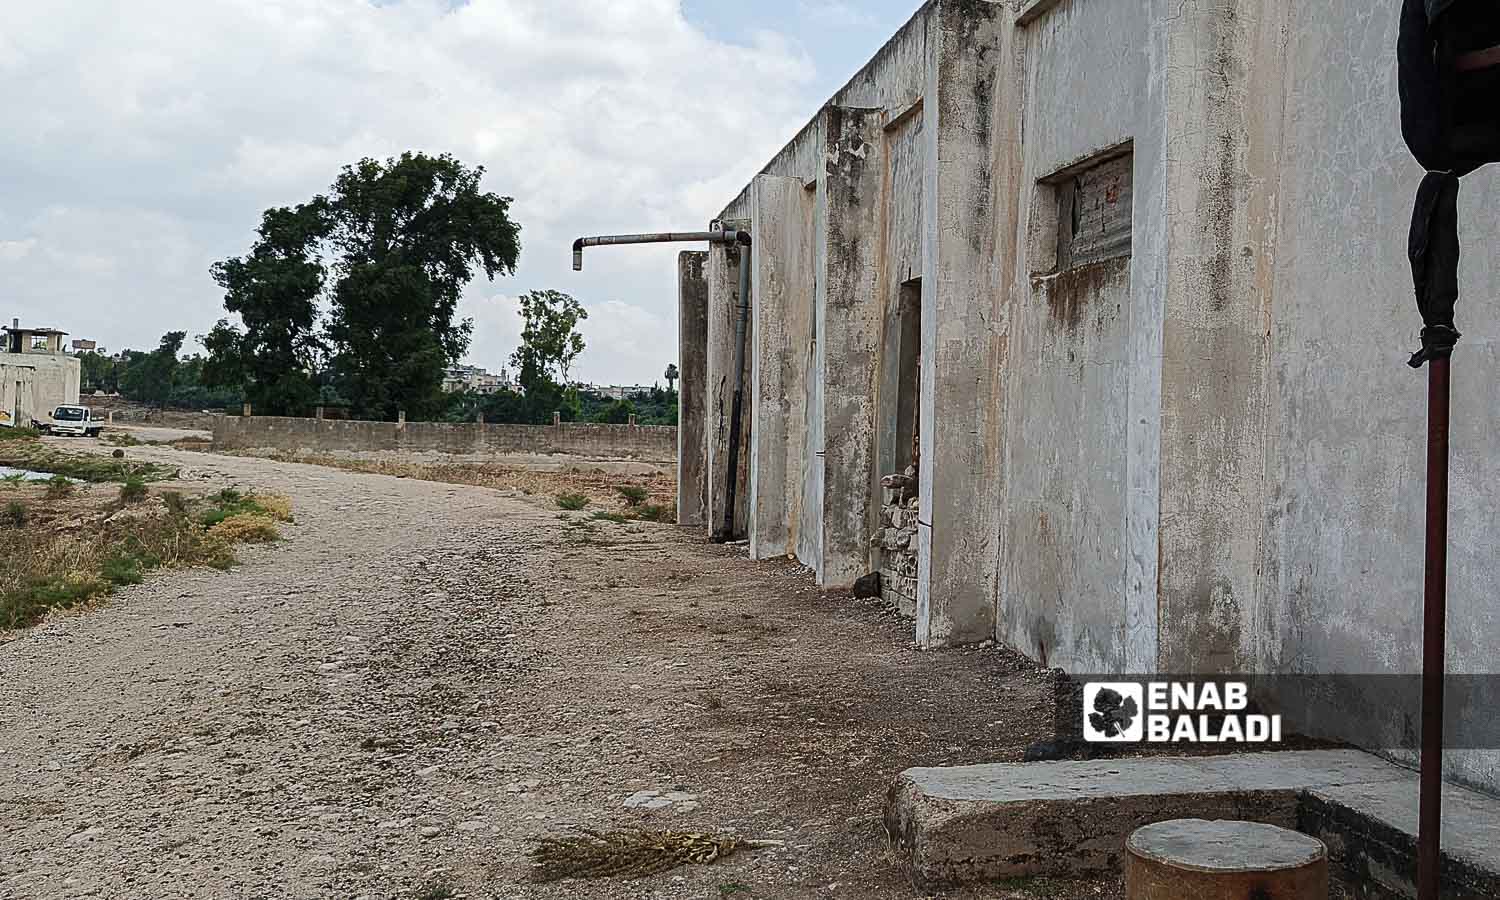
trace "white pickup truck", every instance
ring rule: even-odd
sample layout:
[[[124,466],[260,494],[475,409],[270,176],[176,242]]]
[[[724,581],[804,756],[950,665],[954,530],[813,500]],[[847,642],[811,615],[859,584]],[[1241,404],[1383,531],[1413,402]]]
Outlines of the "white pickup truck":
[[[46,434],[73,436],[98,437],[103,428],[103,422],[93,417],[91,408],[74,405],[63,405],[55,408],[47,422],[39,421],[35,423],[38,430]]]

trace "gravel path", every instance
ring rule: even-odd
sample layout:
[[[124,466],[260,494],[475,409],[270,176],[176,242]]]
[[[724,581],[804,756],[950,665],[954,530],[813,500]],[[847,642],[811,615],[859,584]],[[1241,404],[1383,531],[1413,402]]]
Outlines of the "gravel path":
[[[1033,713],[1044,691],[1042,676],[999,652],[922,654],[911,647],[908,627],[877,604],[817,593],[804,571],[787,563],[754,563],[675,527],[588,521],[503,492],[258,460],[140,447],[131,456],[183,465],[185,479],[211,488],[230,483],[292,495],[298,521],[279,546],[241,551],[245,564],[225,573],[203,570],[162,573],[92,612],[60,618],[0,648],[0,898],[225,898],[770,898],[914,896],[886,854],[880,811],[889,781],[903,767],[1012,759],[1047,726]],[[785,841],[785,846],[649,879],[540,885],[529,880],[526,855],[535,837],[580,824],[596,828],[644,824]],[[1043,896],[1096,896],[1094,885]]]

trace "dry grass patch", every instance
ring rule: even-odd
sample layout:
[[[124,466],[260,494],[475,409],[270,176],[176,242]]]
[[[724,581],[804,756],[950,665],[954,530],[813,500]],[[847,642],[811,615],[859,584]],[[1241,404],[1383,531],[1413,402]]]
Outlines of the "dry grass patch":
[[[252,494],[251,497],[255,504],[261,508],[267,516],[276,521],[289,523],[293,521],[291,500],[285,496],[272,494]]]
[[[231,543],[270,543],[279,540],[281,536],[275,519],[268,515],[257,513],[242,513],[225,519],[208,529],[207,536]]]
[[[220,517],[226,505],[223,492],[206,498],[187,498],[175,491],[126,506],[110,492],[85,487],[67,498],[50,498],[46,483],[18,487],[21,497],[6,505],[23,509],[22,525],[9,528],[0,544],[0,632],[33,625],[53,610],[77,607],[107,596],[121,586],[139,583],[150,570],[201,565],[226,568],[234,563],[233,544],[277,539],[276,518],[261,510],[234,510]],[[290,505],[282,498],[272,505],[289,518]]]

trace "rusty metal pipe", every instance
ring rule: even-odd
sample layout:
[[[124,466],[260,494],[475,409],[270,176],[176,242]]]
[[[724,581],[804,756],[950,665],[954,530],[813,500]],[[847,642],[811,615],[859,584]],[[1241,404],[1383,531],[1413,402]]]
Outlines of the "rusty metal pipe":
[[[1418,856],[1418,900],[1439,900],[1441,889],[1441,849],[1446,633],[1446,587],[1449,475],[1450,357],[1429,359],[1429,415],[1428,432],[1422,692],[1422,730],[1420,766]]]
[[[748,243],[748,233],[725,229],[718,229],[704,232],[677,232],[609,235],[578,238],[573,245],[573,269],[580,272],[583,267],[583,252],[585,247],[659,243],[702,242],[727,244],[739,242]]]

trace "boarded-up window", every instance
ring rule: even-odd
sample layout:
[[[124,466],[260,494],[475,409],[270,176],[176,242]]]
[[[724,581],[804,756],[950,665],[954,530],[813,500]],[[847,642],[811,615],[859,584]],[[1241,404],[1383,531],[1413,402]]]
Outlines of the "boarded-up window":
[[[1058,205],[1057,272],[1109,259],[1131,255],[1132,233],[1132,183],[1133,155],[1128,152],[1062,175],[1054,182]]]

